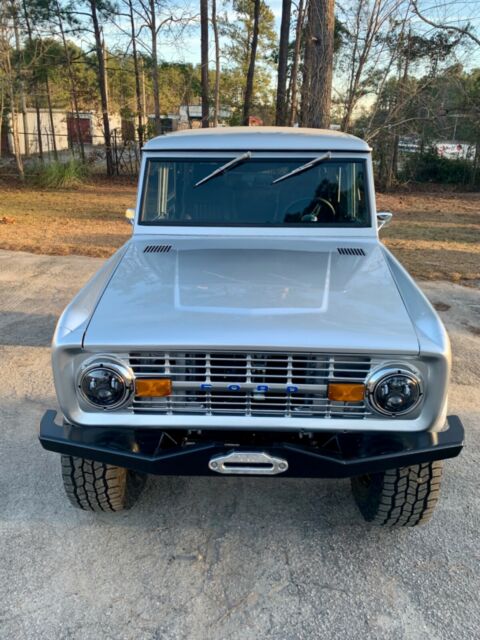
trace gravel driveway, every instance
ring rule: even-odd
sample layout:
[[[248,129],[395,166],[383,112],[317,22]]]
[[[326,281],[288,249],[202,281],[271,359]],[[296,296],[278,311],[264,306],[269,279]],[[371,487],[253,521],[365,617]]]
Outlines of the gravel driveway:
[[[71,509],[62,491],[59,456],[42,450],[36,438],[41,412],[55,405],[49,358],[49,344],[57,315],[79,287],[101,265],[101,260],[74,256],[54,257],[0,251],[0,429],[0,638],[5,639],[109,638],[116,639],[298,639],[474,639],[480,634],[480,499],[479,495],[480,433],[479,393],[480,373],[480,292],[448,283],[423,283],[424,290],[440,309],[451,335],[455,357],[450,412],[460,414],[467,430],[467,447],[460,458],[447,462],[442,500],[430,525],[414,530],[380,530],[364,525],[352,501],[348,481],[307,480],[151,478],[137,508],[123,514],[91,514]]]

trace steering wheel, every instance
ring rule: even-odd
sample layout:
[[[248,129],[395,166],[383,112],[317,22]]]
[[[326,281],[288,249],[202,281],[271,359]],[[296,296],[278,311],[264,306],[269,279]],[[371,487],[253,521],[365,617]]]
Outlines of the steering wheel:
[[[310,213],[303,214],[301,218],[301,222],[318,222],[318,215],[320,211],[323,206],[327,206],[331,211],[334,217],[336,213],[335,209],[331,203],[324,198],[320,197],[315,197],[313,200],[316,203],[313,209]],[[311,199],[307,198],[303,198],[291,202],[287,207],[285,215],[288,215],[290,209],[299,203],[305,203],[305,207],[312,203]]]

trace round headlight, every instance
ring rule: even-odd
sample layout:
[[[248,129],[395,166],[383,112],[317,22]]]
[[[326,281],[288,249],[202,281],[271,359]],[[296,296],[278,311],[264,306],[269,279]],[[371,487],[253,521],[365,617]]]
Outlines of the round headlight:
[[[412,411],[417,407],[421,399],[422,393],[422,385],[420,377],[411,371],[399,368],[391,368],[375,371],[367,382],[367,397],[369,402],[373,409],[382,414],[394,416],[405,414]]]
[[[131,394],[133,386],[131,378],[127,369],[121,365],[117,365],[108,361],[104,363],[99,361],[86,367],[80,377],[78,385],[81,396],[90,404],[98,408],[109,410],[118,408],[124,404]]]

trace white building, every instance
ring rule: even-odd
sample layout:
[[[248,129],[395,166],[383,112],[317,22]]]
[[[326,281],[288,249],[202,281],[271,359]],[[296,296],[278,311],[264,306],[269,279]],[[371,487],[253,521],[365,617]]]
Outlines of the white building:
[[[201,105],[181,105],[179,109],[179,128],[188,128],[191,124],[200,126],[202,115],[202,109]],[[218,119],[220,123],[225,123],[231,116],[231,110],[227,108],[221,107],[218,114]],[[213,120],[214,112],[213,108],[210,106],[209,115],[210,120]]]
[[[53,109],[51,114],[47,109],[40,109],[40,135],[39,130],[36,109],[29,108],[26,112],[26,132],[24,122],[24,116],[21,112],[16,113],[17,128],[19,136],[20,153],[24,156],[28,147],[28,154],[37,155],[40,150],[39,141],[41,137],[42,151],[47,154],[55,149],[59,151],[68,149],[79,140],[78,129],[82,140],[85,145],[100,145],[104,144],[102,115],[92,111],[79,113],[78,128],[75,120],[75,115],[62,109]],[[13,153],[12,117],[10,113],[7,120],[7,136],[2,135],[2,156]],[[111,130],[117,129],[121,130],[121,118],[119,114],[110,114],[110,126]]]
[[[63,109],[53,109],[51,116],[48,110],[40,109],[40,126],[42,147],[45,153],[54,149],[54,142],[58,150],[68,149],[68,141],[66,113]],[[28,153],[35,154],[39,152],[39,139],[37,114],[35,109],[27,109],[24,122],[24,116],[21,112],[16,114],[16,122],[19,140],[20,152],[23,156],[28,148]],[[7,149],[2,149],[2,154],[13,153],[14,147],[12,129],[12,116],[10,113],[7,120]],[[53,122],[53,133],[52,130],[52,120]]]

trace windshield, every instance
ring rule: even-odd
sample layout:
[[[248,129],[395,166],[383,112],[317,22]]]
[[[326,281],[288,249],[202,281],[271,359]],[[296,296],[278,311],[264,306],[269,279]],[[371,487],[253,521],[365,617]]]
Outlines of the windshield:
[[[229,159],[191,159],[148,159],[140,218],[140,224],[234,226],[245,225],[365,227],[371,225],[366,192],[366,168],[364,160],[326,160],[274,184],[275,181],[308,163],[312,158],[272,159],[252,158],[215,175],[214,179],[203,180],[225,165]]]

